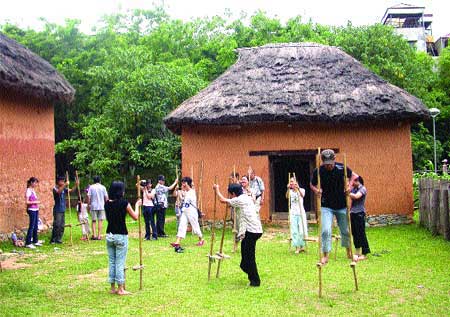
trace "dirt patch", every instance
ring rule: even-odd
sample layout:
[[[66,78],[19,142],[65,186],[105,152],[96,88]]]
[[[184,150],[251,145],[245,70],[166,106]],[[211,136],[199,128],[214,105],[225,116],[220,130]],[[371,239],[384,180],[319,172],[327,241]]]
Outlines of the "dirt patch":
[[[33,265],[21,262],[22,261],[28,256],[24,255],[20,255],[15,253],[8,253],[0,255],[1,263],[2,270],[14,270],[26,268],[31,266]]]

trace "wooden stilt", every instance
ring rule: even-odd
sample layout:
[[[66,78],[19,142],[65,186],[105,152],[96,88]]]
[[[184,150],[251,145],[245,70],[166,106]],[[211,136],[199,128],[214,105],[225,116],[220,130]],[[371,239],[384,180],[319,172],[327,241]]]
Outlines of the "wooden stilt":
[[[348,227],[350,242],[350,251],[351,261],[350,265],[353,271],[354,280],[355,286],[355,290],[358,291],[358,283],[356,271],[356,263],[353,259],[353,241],[351,224],[350,211],[350,200],[349,202],[350,197],[349,196],[348,184],[347,165],[346,156],[344,153],[344,188],[346,195],[346,201],[347,215]]]
[[[212,263],[214,262],[215,258],[213,255],[215,236],[215,224],[217,205],[217,195],[214,191],[214,198],[213,213],[213,217],[211,230],[211,234],[210,251],[208,255],[208,261],[209,259],[208,266],[208,281],[210,281],[211,277],[211,271]],[[215,184],[217,184],[217,176],[215,176]]]
[[[139,206],[138,224],[139,230],[138,228],[139,240],[139,266],[137,267],[133,267],[133,270],[139,270],[140,275],[139,282],[139,290],[143,290],[143,270],[144,266],[143,266],[142,245],[142,229],[141,225],[142,211],[142,206]],[[136,183],[137,189],[137,195],[139,201],[141,198],[140,180],[140,176],[138,174],[137,177],[137,185]]]
[[[320,299],[322,296],[322,287],[323,289],[322,280],[322,268],[323,266],[321,260],[322,256],[321,247],[322,249],[322,244],[321,233],[322,229],[321,208],[321,193],[320,193],[316,196],[317,198],[316,202],[317,212],[318,234],[318,254],[319,262],[317,263],[319,282],[319,288],[318,295]],[[318,152],[316,157],[317,179],[317,188],[320,192],[321,188],[320,167],[320,156],[321,152],[320,148],[318,148]]]

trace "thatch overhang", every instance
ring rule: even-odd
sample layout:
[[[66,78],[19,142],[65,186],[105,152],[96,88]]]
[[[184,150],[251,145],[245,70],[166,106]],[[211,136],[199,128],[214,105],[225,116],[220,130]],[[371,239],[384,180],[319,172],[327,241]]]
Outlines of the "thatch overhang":
[[[75,91],[74,89],[61,74],[59,74],[53,66],[42,58],[12,39],[0,33],[0,90],[10,90],[16,93],[47,101],[53,103],[57,101],[67,103],[73,102]]]
[[[417,122],[429,118],[429,112],[420,100],[403,90],[387,82],[366,68],[358,61],[340,49],[315,43],[290,43],[288,44],[271,44],[260,47],[238,49],[238,61],[208,86],[196,95],[185,101],[164,119],[166,126],[174,132],[180,134],[183,126],[233,126],[246,124],[285,123],[317,123],[334,124],[397,121]]]

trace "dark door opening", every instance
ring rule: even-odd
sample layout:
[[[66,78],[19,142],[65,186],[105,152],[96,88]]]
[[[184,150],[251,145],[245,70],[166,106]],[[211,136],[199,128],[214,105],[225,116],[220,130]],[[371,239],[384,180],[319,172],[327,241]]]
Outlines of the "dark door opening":
[[[303,154],[305,155],[275,156],[270,156],[271,175],[272,193],[272,212],[279,213],[284,212],[288,212],[288,203],[285,195],[287,190],[288,178],[289,173],[295,173],[299,185],[306,190],[304,201],[304,206],[306,211],[310,211],[314,208],[312,195],[309,186],[311,173],[315,165],[315,156],[313,155]]]

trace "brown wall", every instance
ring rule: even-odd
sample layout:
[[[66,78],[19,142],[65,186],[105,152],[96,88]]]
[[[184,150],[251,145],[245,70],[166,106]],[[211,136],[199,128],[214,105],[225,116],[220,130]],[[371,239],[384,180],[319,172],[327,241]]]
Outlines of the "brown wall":
[[[8,95],[4,91],[0,96],[0,180],[0,232],[10,232],[15,227],[28,227],[25,200],[26,182],[29,177],[36,176],[40,181],[36,191],[42,204],[40,208],[40,218],[51,222],[53,201],[51,191],[54,181],[55,168],[54,149],[54,117],[53,106],[26,97]]]
[[[237,172],[246,173],[249,164],[265,182],[266,190],[270,193],[269,166],[269,156],[249,156],[249,151],[266,151],[295,150],[323,148],[337,148],[342,153],[346,153],[348,165],[357,173],[364,177],[368,193],[366,205],[369,215],[390,214],[412,214],[413,208],[412,177],[412,157],[410,135],[410,124],[391,124],[393,125],[356,127],[348,126],[326,127],[322,126],[292,127],[287,126],[218,128],[217,127],[185,128],[182,133],[182,154],[183,174],[190,174],[191,166],[196,166],[194,170],[194,181],[198,179],[198,161],[204,160],[203,196],[204,208],[208,218],[212,218],[213,195],[212,186],[215,174],[219,177],[222,193],[226,193],[227,177],[236,163]],[[269,220],[270,195],[266,195],[266,201],[261,211],[262,219]],[[223,214],[224,207],[219,207],[218,216]],[[342,155],[338,153],[337,160],[342,162]]]

